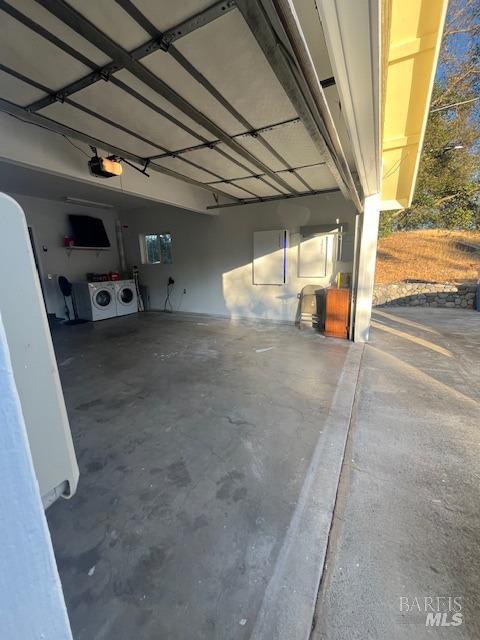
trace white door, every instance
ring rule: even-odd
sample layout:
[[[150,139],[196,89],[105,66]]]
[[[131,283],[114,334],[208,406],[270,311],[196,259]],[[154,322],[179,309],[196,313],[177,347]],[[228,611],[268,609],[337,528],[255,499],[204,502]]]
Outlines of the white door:
[[[0,311],[4,325],[16,384],[27,431],[34,466],[44,506],[48,505],[62,493],[74,494],[77,486],[79,473],[66,410],[40,285],[24,214],[20,206],[10,197],[0,193],[0,218],[2,222],[2,231],[0,235],[0,273],[5,274],[0,283]]]

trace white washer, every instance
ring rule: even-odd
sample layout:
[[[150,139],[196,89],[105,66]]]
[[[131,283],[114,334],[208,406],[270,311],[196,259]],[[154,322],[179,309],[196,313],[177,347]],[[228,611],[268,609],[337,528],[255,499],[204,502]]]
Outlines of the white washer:
[[[88,320],[95,321],[116,317],[117,313],[115,298],[115,289],[112,282],[96,282],[94,283],[84,282],[73,283],[73,294],[76,307],[79,318]]]
[[[132,278],[128,280],[120,280],[114,282],[116,306],[117,310],[117,315],[122,316],[138,312],[138,302],[135,282]]]

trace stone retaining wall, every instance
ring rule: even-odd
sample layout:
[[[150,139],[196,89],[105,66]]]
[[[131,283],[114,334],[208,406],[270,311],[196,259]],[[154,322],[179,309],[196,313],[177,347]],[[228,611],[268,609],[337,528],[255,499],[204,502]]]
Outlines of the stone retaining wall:
[[[413,306],[459,308],[475,308],[476,284],[465,284],[409,282],[402,282],[394,284],[382,284],[374,286],[373,301],[373,306]]]

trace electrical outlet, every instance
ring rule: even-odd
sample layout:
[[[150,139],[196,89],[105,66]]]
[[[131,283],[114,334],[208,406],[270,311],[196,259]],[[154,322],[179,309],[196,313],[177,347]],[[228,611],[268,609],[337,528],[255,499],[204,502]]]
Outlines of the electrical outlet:
[[[187,292],[185,288],[183,290],[183,294],[186,294]]]

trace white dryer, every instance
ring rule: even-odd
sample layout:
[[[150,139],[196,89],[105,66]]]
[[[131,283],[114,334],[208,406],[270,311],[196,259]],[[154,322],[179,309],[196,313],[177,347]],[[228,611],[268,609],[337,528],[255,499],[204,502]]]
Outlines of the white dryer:
[[[88,320],[95,321],[116,317],[117,314],[115,296],[115,289],[112,282],[79,282],[73,284],[73,294],[79,318]]]
[[[132,278],[128,280],[121,280],[113,282],[115,290],[115,296],[117,312],[117,316],[122,316],[138,312],[138,302],[135,282]]]

